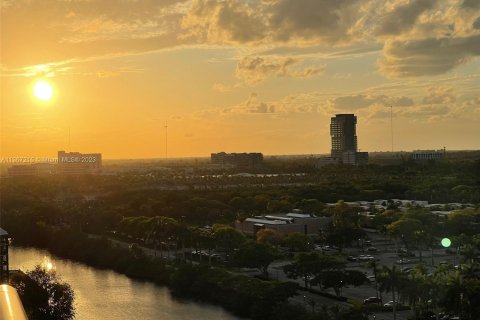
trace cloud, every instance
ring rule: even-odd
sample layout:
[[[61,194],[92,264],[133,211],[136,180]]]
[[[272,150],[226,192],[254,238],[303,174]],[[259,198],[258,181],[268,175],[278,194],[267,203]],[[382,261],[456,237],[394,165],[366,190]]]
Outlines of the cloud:
[[[385,15],[382,20],[376,31],[377,35],[397,35],[402,33],[411,29],[421,14],[430,9],[432,9],[437,2],[437,0],[412,0],[404,4],[399,5]]]
[[[479,29],[480,29],[480,15],[474,22],[472,26],[474,27],[472,28]]]
[[[232,109],[236,112],[240,111],[241,112],[257,114],[272,114],[276,113],[280,111],[277,105],[273,104],[274,103],[259,102],[258,99],[258,95],[255,93],[251,93],[247,101],[238,108],[239,107]]]
[[[17,0],[10,2],[2,2],[2,15],[0,21],[0,25],[2,40],[2,64],[11,68],[15,67],[48,63],[66,60],[81,59],[96,56],[142,52],[160,49],[183,43],[172,30],[178,30],[179,18],[179,11],[178,4],[185,0],[169,0],[165,1],[147,0],[126,1],[106,0],[67,1]]]
[[[463,0],[462,4],[462,8],[463,7],[467,9],[471,9],[480,8],[480,2],[477,0]]]
[[[220,93],[228,92],[232,91],[232,87],[221,83],[215,83],[212,87],[213,90],[217,92],[222,92]]]
[[[210,43],[249,43],[265,38],[265,27],[263,23],[262,18],[255,6],[236,0],[228,1],[194,0],[191,5],[187,13],[182,19],[182,27],[187,30],[187,35],[196,37],[201,41],[206,41]]]
[[[480,36],[479,0],[390,0],[381,5],[369,0],[122,0],[59,0],[55,1],[33,0],[0,1],[2,14],[0,21],[2,44],[2,69],[66,61],[76,61],[141,53],[185,46],[207,48],[231,47],[237,50],[233,55],[249,55],[239,62],[236,75],[246,82],[257,83],[269,76],[303,78],[323,73],[323,66],[299,67],[306,57],[336,59],[376,52],[383,46],[379,67],[385,76],[392,77],[412,77],[445,73],[479,55]]]
[[[447,106],[441,105],[443,106],[420,106],[406,110],[405,111],[400,113],[401,115],[402,116],[411,118],[422,119],[430,119],[442,116],[448,115],[451,111],[451,109]]]
[[[314,76],[322,73],[325,69],[325,65],[322,65],[314,67],[311,66],[303,69],[293,68],[295,65],[299,64],[302,60],[297,58],[289,57],[266,58],[246,56],[237,63],[236,74],[237,78],[241,79],[250,84],[255,84],[265,80],[268,76],[303,78]]]
[[[318,42],[335,43],[342,43],[350,41],[355,31],[354,27],[360,18],[359,9],[361,1],[355,0],[338,0],[334,1],[326,0],[280,0],[276,1],[272,1],[269,10],[271,17],[269,21],[269,26],[272,32],[272,38],[277,41],[283,42],[287,42],[291,41],[295,42],[312,43],[318,44]]]
[[[480,55],[480,34],[465,37],[451,38],[452,37],[436,38],[431,38],[416,40],[400,40],[388,41],[383,49],[384,58],[379,62],[381,71],[386,75],[390,77],[410,77],[441,74],[447,72],[460,65],[470,60],[472,57]]]
[[[453,93],[453,89],[451,88],[439,87],[432,87],[427,90],[428,94],[423,99],[423,104],[428,104],[432,105],[437,104],[451,104],[455,102],[456,101],[456,97]]]
[[[188,34],[199,38],[210,43],[245,44],[297,43],[316,45],[320,42],[329,43],[344,43],[354,39],[353,35],[361,29],[355,27],[360,18],[358,10],[362,1],[358,0],[281,0],[263,1],[257,0],[249,1],[231,0],[227,1],[219,0],[194,0],[188,12],[182,19],[182,27],[187,30]]]
[[[388,106],[393,105],[399,107],[404,107],[411,106],[415,103],[411,98],[403,96],[388,96],[384,95],[364,94],[359,94],[355,95],[348,95],[335,97],[328,100],[328,104],[331,108],[339,110],[356,110],[368,107],[374,105],[381,105]]]

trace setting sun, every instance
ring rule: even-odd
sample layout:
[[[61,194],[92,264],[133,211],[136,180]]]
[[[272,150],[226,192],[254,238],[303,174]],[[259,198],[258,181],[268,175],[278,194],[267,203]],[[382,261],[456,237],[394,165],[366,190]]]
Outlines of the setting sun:
[[[34,84],[33,91],[36,98],[43,101],[47,101],[50,100],[53,94],[53,90],[50,84],[42,80],[38,81]]]

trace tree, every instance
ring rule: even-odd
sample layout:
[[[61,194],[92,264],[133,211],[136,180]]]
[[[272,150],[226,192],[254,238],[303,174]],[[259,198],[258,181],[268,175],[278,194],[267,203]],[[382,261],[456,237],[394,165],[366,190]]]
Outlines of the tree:
[[[274,249],[270,245],[248,241],[241,246],[235,255],[235,260],[238,265],[242,267],[257,268],[261,271],[266,278],[268,278],[268,266],[276,259],[277,255]]]
[[[318,253],[301,253],[296,255],[292,263],[288,265],[284,266],[284,271],[288,278],[298,279],[300,276],[304,281],[305,288],[307,288],[309,279],[310,279],[316,274],[318,269],[318,265],[320,261]]]
[[[368,262],[367,265],[368,267],[372,268],[372,269],[374,276],[375,283],[376,297],[380,299],[380,302],[382,302],[382,296],[380,290],[379,292],[377,276],[378,274],[377,262],[374,258],[373,260]]]
[[[480,228],[478,223],[478,213],[476,214],[474,210],[470,209],[465,209],[463,210],[458,210],[449,215],[445,224],[445,228],[450,236],[457,236],[461,234],[465,234],[471,236],[480,233]]]
[[[230,226],[226,225],[213,225],[213,232],[214,238],[218,246],[219,246],[225,249],[228,255],[232,253],[234,249],[238,248],[246,241],[245,237],[241,232]]]
[[[73,319],[75,315],[74,298],[74,292],[70,285],[59,278],[54,271],[48,271],[37,265],[33,270],[24,274],[20,272],[15,273],[11,280],[12,284],[18,291],[23,304],[30,319],[61,320],[68,320]]]
[[[259,243],[270,244],[268,245],[276,246],[280,243],[281,239],[281,234],[275,230],[268,228],[267,228],[259,230],[256,234],[256,241]]]
[[[422,231],[422,225],[420,220],[408,218],[403,218],[392,223],[387,226],[387,231],[397,239],[401,239],[403,243],[407,248],[411,248],[415,246],[417,237],[416,232]]]
[[[381,273],[378,277],[378,280],[380,284],[380,290],[383,291],[392,293],[393,309],[394,320],[396,320],[396,307],[398,294],[405,278],[405,274],[394,266],[391,268],[384,266]]]
[[[284,245],[289,248],[290,252],[307,251],[312,248],[313,243],[310,243],[310,240],[308,236],[302,233],[297,232],[293,232],[288,234],[284,237],[283,242]]]
[[[367,278],[363,272],[356,270],[349,270],[339,269],[333,268],[319,271],[313,279],[311,283],[312,285],[319,284],[324,288],[333,288],[337,296],[340,296],[342,288],[347,285],[359,286],[367,282]]]
[[[322,212],[325,208],[325,204],[316,199],[302,199],[302,200],[296,203],[295,207],[300,209],[304,211],[304,212],[316,214],[321,214]]]
[[[339,200],[333,210],[332,218],[332,222],[326,233],[326,242],[338,246],[340,253],[343,248],[359,238],[364,235],[364,231],[359,226],[359,216],[355,208],[349,206],[341,200]]]

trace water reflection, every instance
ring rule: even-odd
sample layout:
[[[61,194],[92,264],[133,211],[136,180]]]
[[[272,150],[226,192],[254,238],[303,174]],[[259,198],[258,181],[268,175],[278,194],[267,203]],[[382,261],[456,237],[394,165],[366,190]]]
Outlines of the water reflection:
[[[172,299],[168,289],[151,284],[132,280],[125,276],[111,271],[95,269],[81,264],[59,259],[42,250],[28,248],[10,247],[10,269],[32,270],[38,263],[47,270],[55,270],[60,277],[71,285],[75,292],[76,302],[77,319],[121,319],[198,320],[202,319],[215,320],[231,320],[240,319],[235,317],[218,307],[189,302],[182,302]]]

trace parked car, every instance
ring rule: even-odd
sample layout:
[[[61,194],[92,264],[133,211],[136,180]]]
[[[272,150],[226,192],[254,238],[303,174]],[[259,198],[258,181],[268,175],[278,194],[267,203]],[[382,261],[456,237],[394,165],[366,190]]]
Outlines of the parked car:
[[[410,252],[402,253],[398,253],[398,256],[401,257],[415,257],[415,254],[414,253],[409,251]]]
[[[376,303],[380,303],[381,302],[380,298],[376,297],[370,297],[365,299],[364,299],[363,303],[366,304]]]
[[[407,268],[403,268],[402,271],[406,273],[410,273],[414,271],[415,270],[411,267],[405,267]]]
[[[349,261],[357,261],[357,258],[353,256],[348,256],[346,259]]]
[[[398,301],[395,302],[395,303],[392,301],[390,301],[384,304],[385,307],[393,307],[394,303],[397,307],[398,306],[400,305]]]
[[[402,259],[395,261],[399,264],[407,264],[411,262],[411,260],[403,258]]]
[[[358,260],[363,261],[370,261],[376,259],[373,256],[369,255],[360,255],[358,258]]]
[[[365,250],[370,252],[374,252],[378,251],[377,248],[372,246],[373,247],[369,247]]]

